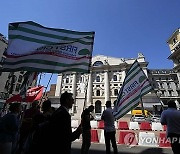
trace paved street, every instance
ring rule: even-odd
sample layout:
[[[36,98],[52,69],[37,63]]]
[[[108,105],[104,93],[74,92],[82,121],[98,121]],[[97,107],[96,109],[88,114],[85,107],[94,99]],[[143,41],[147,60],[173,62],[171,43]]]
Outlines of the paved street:
[[[137,146],[129,147],[125,145],[118,145],[118,150],[119,154],[173,154],[171,148],[163,148],[147,147]],[[90,148],[90,150],[89,154],[105,154],[105,146],[104,144],[94,143],[93,143]],[[72,154],[80,154],[80,152],[81,142],[73,142],[72,147]]]

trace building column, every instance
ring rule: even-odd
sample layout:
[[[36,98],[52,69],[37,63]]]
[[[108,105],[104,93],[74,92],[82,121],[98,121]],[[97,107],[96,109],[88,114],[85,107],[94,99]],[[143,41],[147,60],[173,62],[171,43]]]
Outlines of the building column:
[[[180,84],[180,72],[177,72],[178,81]]]
[[[72,81],[72,89],[73,97],[75,100],[76,96],[76,73],[74,71]]]
[[[144,71],[144,72],[147,78],[148,78],[147,69],[147,67],[145,67],[141,69]]]
[[[179,109],[180,105],[179,107],[179,103],[176,99],[175,101],[177,108],[178,111]]]
[[[56,87],[55,94],[55,96],[60,96],[61,95],[62,81],[63,74],[58,74]]]
[[[121,80],[123,83],[126,75],[126,73],[125,69],[122,69],[122,76]]]
[[[87,90],[87,102],[88,104],[92,104],[93,103],[92,100],[92,93],[93,89],[92,80],[92,70],[89,75],[88,85]]]
[[[110,86],[109,81],[108,70],[105,70],[104,74],[105,86],[105,93],[104,91],[105,97],[105,102],[108,101],[110,101]]]

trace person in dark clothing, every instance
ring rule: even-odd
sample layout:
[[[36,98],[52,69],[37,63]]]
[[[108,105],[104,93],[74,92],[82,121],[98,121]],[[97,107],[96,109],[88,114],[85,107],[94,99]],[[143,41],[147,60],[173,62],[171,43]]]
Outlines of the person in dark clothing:
[[[89,149],[91,144],[91,128],[90,121],[94,119],[92,115],[91,116],[91,112],[94,110],[94,106],[92,105],[89,106],[89,107],[84,110],[81,116],[82,132],[82,141],[81,154],[88,154]]]
[[[79,137],[81,133],[81,125],[73,132],[72,133],[71,124],[71,117],[68,111],[70,108],[71,110],[73,103],[74,105],[74,100],[71,93],[66,92],[62,94],[60,98],[60,102],[61,106],[53,113],[48,123],[45,124],[44,130],[41,129],[41,134],[43,130],[45,132],[42,139],[41,140],[41,145],[38,146],[39,150],[35,151],[45,154],[51,154],[49,153],[56,154],[61,154],[59,153],[66,154],[70,154],[71,152],[71,142],[78,138],[80,138]]]
[[[106,107],[107,109],[103,111],[103,113],[101,119],[104,120],[104,126],[105,124],[104,131],[105,140],[106,150],[106,154],[110,154],[111,153],[110,146],[110,142],[111,142],[114,152],[114,154],[115,154],[119,153],[117,151],[116,136],[115,138],[116,130],[114,124],[115,119],[112,113],[113,111],[111,107],[111,101],[107,101],[106,103]]]
[[[44,115],[45,120],[49,120],[54,111],[51,106],[51,102],[48,98],[48,100],[45,100],[42,105],[43,117]]]
[[[167,125],[167,136],[170,140],[171,142],[171,146],[174,154],[179,154],[180,152],[180,112],[178,109],[177,111],[176,103],[172,100],[171,99],[168,103],[168,109],[163,111],[161,115],[161,124],[163,125]]]
[[[25,150],[25,143],[28,138],[28,137],[33,131],[38,124],[43,121],[43,116],[41,114],[40,109],[39,111],[38,106],[39,102],[38,101],[34,101],[32,104],[32,105],[28,110],[27,108],[24,112],[24,115],[22,121],[21,128],[20,126],[20,131],[19,146],[18,153],[20,153]]]
[[[19,115],[21,111],[21,104],[19,103],[12,103],[9,108],[10,112],[3,116],[0,120],[0,153],[3,154],[13,154],[16,150],[18,135],[18,134],[20,123]]]

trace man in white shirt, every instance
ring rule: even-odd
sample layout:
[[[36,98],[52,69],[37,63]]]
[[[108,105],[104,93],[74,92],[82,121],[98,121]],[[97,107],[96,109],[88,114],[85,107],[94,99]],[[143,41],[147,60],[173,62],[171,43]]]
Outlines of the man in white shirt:
[[[105,138],[106,150],[106,154],[110,154],[110,140],[114,151],[114,154],[117,154],[117,147],[115,133],[116,135],[116,130],[114,125],[114,121],[115,121],[114,117],[112,113],[113,111],[111,107],[111,101],[107,101],[106,104],[107,109],[103,111],[103,113],[101,119],[104,120],[104,134]]]
[[[168,109],[162,112],[161,117],[161,124],[163,125],[167,125],[167,137],[169,137],[171,142],[171,146],[174,153],[175,154],[179,154],[180,152],[180,112],[178,109],[177,111],[176,105],[174,101],[170,100],[168,103]]]

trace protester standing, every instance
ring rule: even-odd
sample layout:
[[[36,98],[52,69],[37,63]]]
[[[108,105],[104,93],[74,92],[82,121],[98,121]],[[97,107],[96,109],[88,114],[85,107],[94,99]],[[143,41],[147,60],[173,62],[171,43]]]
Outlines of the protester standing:
[[[69,113],[69,109],[71,109],[73,104],[74,104],[74,100],[72,96],[72,93],[65,92],[61,95],[60,100],[60,102],[61,106],[54,112],[50,118],[48,123],[44,123],[46,124],[41,128],[41,134],[43,130],[44,132],[44,134],[40,137],[43,137],[39,143],[41,143],[42,144],[38,146],[40,154],[41,153],[46,154],[51,154],[49,153],[56,154],[61,154],[59,153],[66,154],[70,154],[71,152],[71,142],[80,137],[81,131],[81,125],[73,132],[72,133],[71,124],[71,116]]]
[[[84,110],[81,116],[82,132],[82,141],[81,154],[88,154],[89,149],[91,144],[91,128],[90,121],[94,119],[94,118],[91,113],[94,109],[94,107],[95,106],[91,105],[89,107]]]
[[[38,101],[34,101],[34,103],[33,101],[30,108],[25,110],[22,118],[22,123],[20,129],[20,133],[19,146],[18,153],[20,153],[26,149],[25,143],[26,143],[29,136],[33,132],[35,128],[38,124],[39,123],[43,121],[43,116],[41,116],[42,113],[40,112],[39,107],[38,108],[39,103]]]
[[[45,119],[45,121],[50,119],[50,118],[54,111],[52,107],[51,106],[51,102],[48,98],[48,100],[46,100],[42,103],[42,107],[43,115]]]
[[[3,116],[0,120],[0,154],[11,154],[15,153],[18,138],[18,134],[20,123],[20,119],[19,115],[21,111],[21,104],[19,103],[12,103],[9,108],[10,112]]]
[[[101,119],[104,120],[104,132],[105,140],[106,150],[106,154],[110,154],[110,142],[111,142],[114,152],[114,154],[117,154],[118,153],[117,150],[116,137],[115,139],[116,130],[114,124],[115,119],[112,113],[113,113],[113,111],[111,107],[111,101],[107,101],[106,103],[106,107],[107,109],[103,111],[103,113]]]
[[[178,109],[177,111],[176,103],[172,100],[171,99],[168,103],[168,109],[163,111],[161,115],[161,124],[163,125],[167,125],[167,137],[170,138],[171,144],[172,149],[174,154],[179,154],[180,152],[180,112]]]

